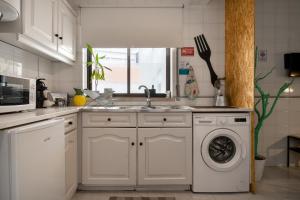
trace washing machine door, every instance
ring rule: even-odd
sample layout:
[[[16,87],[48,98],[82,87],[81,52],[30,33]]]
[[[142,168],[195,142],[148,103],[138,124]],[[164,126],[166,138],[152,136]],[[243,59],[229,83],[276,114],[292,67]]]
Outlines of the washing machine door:
[[[216,171],[230,171],[237,167],[246,157],[246,147],[242,140],[238,134],[232,130],[226,129],[216,129],[208,134],[204,139],[201,146],[201,151],[202,157],[207,166],[211,168]]]

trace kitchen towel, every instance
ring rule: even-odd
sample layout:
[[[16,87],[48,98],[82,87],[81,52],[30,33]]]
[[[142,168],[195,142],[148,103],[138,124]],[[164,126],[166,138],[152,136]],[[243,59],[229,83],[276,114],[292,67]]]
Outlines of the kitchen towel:
[[[187,77],[187,79],[185,85],[185,95],[190,98],[192,99],[198,96],[199,94],[199,90],[197,82],[194,74],[194,70],[192,66],[190,64],[189,66],[189,73]]]

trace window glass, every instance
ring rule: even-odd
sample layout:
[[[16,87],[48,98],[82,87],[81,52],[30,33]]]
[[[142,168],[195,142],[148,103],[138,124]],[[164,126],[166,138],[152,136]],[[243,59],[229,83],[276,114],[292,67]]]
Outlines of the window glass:
[[[143,90],[138,90],[139,85],[145,85],[150,89],[153,85],[156,90],[156,93],[166,93],[166,48],[132,48],[130,53],[131,55],[130,66],[130,70],[131,78],[130,76],[131,84],[130,93],[143,93]]]
[[[102,92],[100,93],[104,92],[104,88],[111,88],[117,93],[127,93],[127,49],[125,48],[95,48],[93,53],[98,53],[100,57],[101,56],[105,56],[105,58],[100,60],[100,63],[105,66],[109,67],[113,71],[105,70],[105,81],[98,81],[98,85],[96,89],[96,84],[93,80],[92,89],[95,90]]]
[[[167,81],[166,75],[168,66],[171,62],[167,62],[167,58],[169,59],[166,48],[130,48],[132,49],[124,48],[94,48],[94,54],[98,53],[99,57],[105,56],[105,58],[100,60],[100,63],[105,66],[110,68],[113,71],[105,70],[105,81],[98,81],[92,80],[92,90],[97,91],[104,92],[104,88],[112,88],[115,92],[115,94],[140,94],[144,93],[144,90],[138,90],[139,85],[144,85],[151,89],[153,84],[157,94],[165,94],[168,86]],[[86,54],[86,58],[90,58],[87,56],[88,52]],[[91,77],[87,77],[89,81]],[[129,69],[130,73],[127,73]],[[130,59],[130,62],[127,60]]]

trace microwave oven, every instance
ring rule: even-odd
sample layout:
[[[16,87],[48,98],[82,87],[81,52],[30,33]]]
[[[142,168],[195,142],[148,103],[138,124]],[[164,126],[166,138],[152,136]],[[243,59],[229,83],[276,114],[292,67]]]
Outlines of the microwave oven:
[[[16,112],[21,111],[33,109],[37,108],[36,107],[36,81],[35,79],[31,79],[16,77],[1,75],[0,76],[0,113]]]

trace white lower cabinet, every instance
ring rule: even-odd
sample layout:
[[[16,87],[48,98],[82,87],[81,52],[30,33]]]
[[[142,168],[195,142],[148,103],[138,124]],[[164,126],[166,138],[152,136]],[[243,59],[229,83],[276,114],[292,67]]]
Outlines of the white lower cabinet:
[[[136,128],[83,128],[82,144],[83,146],[82,163],[83,161],[82,170],[82,183],[87,185],[108,186],[114,186],[116,185],[121,186],[136,185]]]
[[[192,183],[192,132],[191,128],[138,128],[138,140],[139,144],[138,151],[138,184],[141,185],[178,185],[176,184],[184,185]]]
[[[77,174],[77,114],[72,114],[64,116],[65,139],[65,200],[70,200],[76,192],[78,183]]]
[[[110,113],[84,112],[82,120],[83,124],[82,135],[82,184],[88,186],[132,186],[163,185],[167,186],[178,185],[188,185],[192,184],[192,130],[190,123],[191,113],[173,113],[155,114],[162,123],[161,127],[153,127],[155,124],[143,123],[149,119],[154,117],[153,113],[138,114],[139,123],[136,123],[136,113]],[[188,119],[181,123],[177,123],[178,119]],[[142,125],[136,128],[136,124]]]
[[[74,130],[70,132],[65,136],[65,179],[66,199],[71,199],[77,189],[77,132],[78,131]]]

